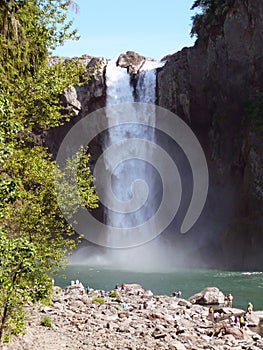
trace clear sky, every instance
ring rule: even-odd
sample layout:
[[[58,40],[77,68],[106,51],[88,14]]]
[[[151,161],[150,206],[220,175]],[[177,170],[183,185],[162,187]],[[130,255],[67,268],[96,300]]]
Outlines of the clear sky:
[[[119,56],[119,54],[129,50],[138,52],[142,55],[159,59],[166,55],[180,50],[184,47],[193,45],[195,39],[190,37],[189,33],[191,29],[191,17],[195,13],[189,9],[195,0],[134,0],[130,1],[120,0],[74,0],[79,6],[79,13],[72,13],[74,20],[74,27],[78,29],[78,32],[81,37],[79,41],[67,41],[63,47],[58,47],[53,54],[64,56],[80,56],[84,54],[109,58],[114,58]]]

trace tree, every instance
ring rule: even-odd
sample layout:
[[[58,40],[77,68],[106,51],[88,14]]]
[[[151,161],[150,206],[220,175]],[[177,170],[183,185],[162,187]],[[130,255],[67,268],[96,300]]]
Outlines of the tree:
[[[191,31],[191,36],[197,35],[198,38],[202,34],[205,38],[213,29],[217,29],[221,27],[224,20],[226,14],[230,7],[234,5],[234,0],[195,0],[194,4],[192,5],[191,10],[200,9],[202,13],[195,14],[192,18],[193,25]]]
[[[51,156],[46,149],[35,141],[37,135],[52,127],[60,125],[71,118],[71,111],[61,107],[60,94],[71,85],[83,84],[87,79],[85,68],[77,60],[63,61],[50,65],[48,60],[50,51],[57,45],[61,45],[68,38],[76,38],[76,33],[70,29],[72,24],[66,20],[66,13],[73,2],[60,0],[0,0],[0,119],[0,239],[0,339],[7,340],[10,334],[21,331],[23,324],[23,303],[30,301],[43,300],[49,297],[51,288],[50,274],[65,264],[65,254],[75,247],[77,243],[74,232],[64,219],[58,207],[54,185],[54,163]],[[73,163],[80,158],[78,173],[78,183],[83,205],[91,209],[97,207],[98,200],[95,190],[93,177],[88,166],[89,155],[86,150],[80,150],[81,155],[68,161],[65,171],[70,171]],[[72,216],[77,205],[72,198]],[[65,175],[61,171],[61,179]]]
[[[11,335],[23,331],[25,313],[23,307],[26,302],[48,299],[51,289],[52,281],[41,264],[42,255],[38,256],[39,252],[34,243],[30,243],[26,238],[9,238],[1,229],[0,234],[0,282],[1,286],[0,301],[0,340],[8,341]]]
[[[69,7],[74,3],[68,0],[0,0],[0,17],[2,20],[0,26],[0,31],[1,35],[0,40],[1,54],[0,63],[1,81],[6,75],[6,80],[13,80],[22,75],[27,76],[37,71],[39,67],[45,64],[49,53],[58,45],[62,45],[66,39],[77,39],[76,30],[71,30],[72,22],[66,20]]]

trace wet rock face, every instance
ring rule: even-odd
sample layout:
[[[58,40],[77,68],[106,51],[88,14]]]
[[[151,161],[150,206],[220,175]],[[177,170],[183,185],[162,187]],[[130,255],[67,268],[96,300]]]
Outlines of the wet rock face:
[[[214,244],[223,254],[219,260],[224,261],[228,268],[243,269],[259,269],[263,263],[263,257],[258,248],[262,244],[263,230],[262,220],[263,204],[263,182],[262,167],[263,155],[262,151],[263,147],[262,136],[243,123],[247,112],[245,107],[249,101],[254,99],[257,93],[263,91],[263,2],[259,0],[250,0],[246,1],[236,0],[233,7],[228,12],[220,35],[211,35],[207,39],[199,38],[193,48],[185,48],[176,54],[166,57],[168,63],[158,72],[158,104],[177,114],[190,125],[198,138],[205,152],[209,168],[210,178],[210,189],[206,208],[213,208],[213,219],[214,225],[204,224],[218,239]],[[203,216],[212,216],[209,209]]]
[[[125,54],[121,54],[118,59],[117,61],[117,65],[123,68],[127,68],[127,71],[131,74],[137,74],[140,69],[145,61],[146,61],[146,57],[142,56],[135,52],[131,51],[127,51]]]

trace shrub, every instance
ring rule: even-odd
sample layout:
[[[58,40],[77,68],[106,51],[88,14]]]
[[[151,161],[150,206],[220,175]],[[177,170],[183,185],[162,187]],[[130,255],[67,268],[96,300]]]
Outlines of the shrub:
[[[97,297],[93,299],[92,302],[96,302],[101,304],[105,302],[105,299],[103,298]]]
[[[109,297],[114,298],[118,297],[118,295],[117,291],[112,291],[109,293]]]
[[[52,322],[50,317],[48,316],[44,316],[41,321],[41,325],[47,327],[52,327]]]

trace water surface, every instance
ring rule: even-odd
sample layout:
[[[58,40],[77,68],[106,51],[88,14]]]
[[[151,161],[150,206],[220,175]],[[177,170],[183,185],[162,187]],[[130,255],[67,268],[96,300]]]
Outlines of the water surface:
[[[116,284],[127,283],[140,283],[145,289],[149,289],[156,295],[160,294],[171,295],[173,291],[182,290],[182,298],[187,298],[207,287],[217,287],[226,294],[231,293],[234,297],[233,306],[239,308],[246,309],[248,302],[252,302],[255,310],[263,310],[263,272],[234,272],[211,270],[180,270],[168,273],[146,273],[115,270],[111,270],[101,267],[78,265],[69,265],[64,273],[66,278],[59,277],[55,276],[55,284],[64,287],[70,284],[70,280],[80,280],[85,287],[90,287],[96,289],[110,290],[114,288]]]

